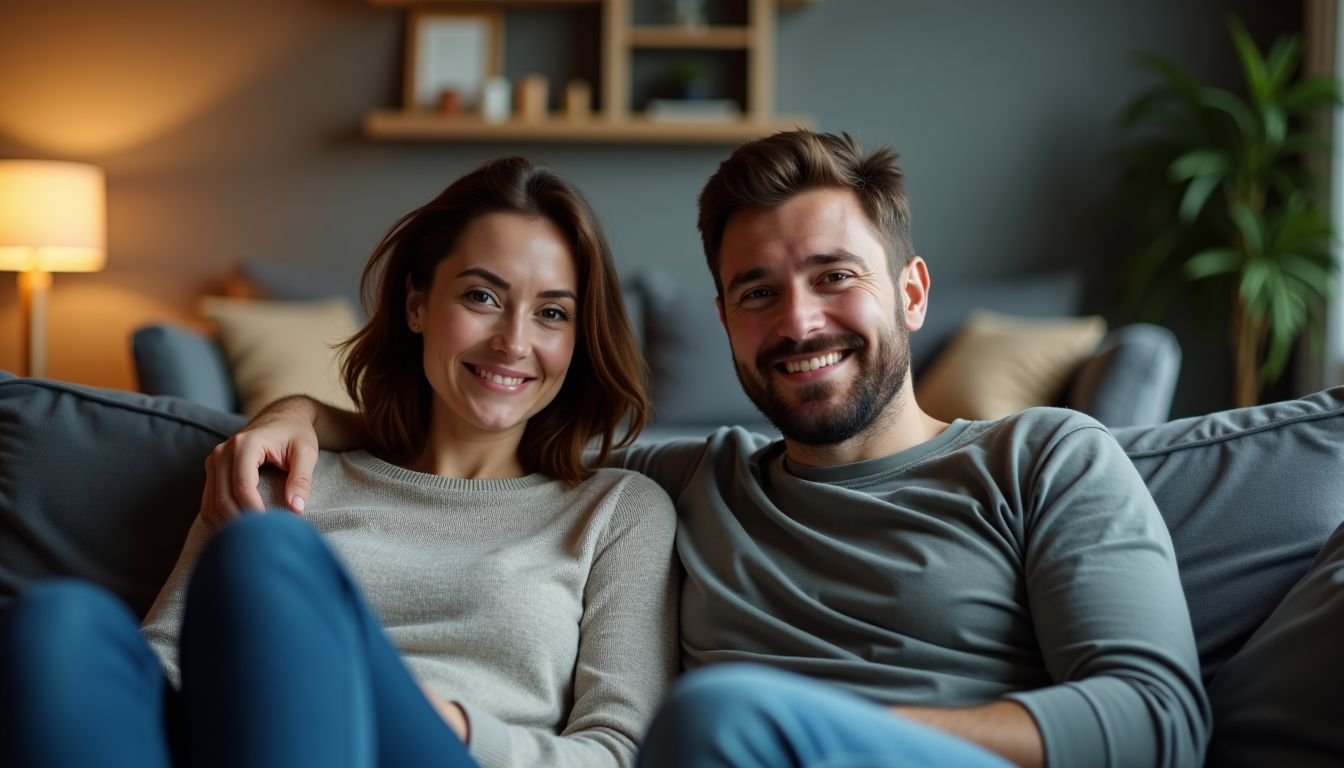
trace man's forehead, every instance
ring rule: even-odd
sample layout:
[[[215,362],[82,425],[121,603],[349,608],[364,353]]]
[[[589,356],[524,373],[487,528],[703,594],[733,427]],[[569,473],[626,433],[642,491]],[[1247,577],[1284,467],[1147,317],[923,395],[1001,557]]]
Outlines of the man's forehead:
[[[885,259],[884,248],[855,195],[847,190],[821,189],[800,193],[777,206],[748,208],[736,211],[727,223],[720,248],[720,272],[726,284],[738,281],[737,274],[748,271],[790,271],[813,267],[832,257],[842,256],[865,264],[876,259]]]

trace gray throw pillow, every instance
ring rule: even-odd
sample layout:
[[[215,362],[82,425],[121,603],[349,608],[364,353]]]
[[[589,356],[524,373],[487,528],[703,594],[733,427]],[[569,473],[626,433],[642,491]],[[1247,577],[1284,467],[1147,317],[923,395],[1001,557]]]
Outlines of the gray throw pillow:
[[[204,480],[204,459],[213,447],[243,425],[243,418],[182,400],[14,377],[0,372],[0,610],[30,582],[64,575],[92,580],[122,598],[139,617],[147,611],[176,560],[187,531],[197,513]]]
[[[1196,637],[1204,680],[1207,685],[1232,655],[1237,653],[1311,566],[1326,540],[1344,520],[1344,387],[1336,387],[1300,399],[1176,420],[1155,427],[1112,430],[1146,483],[1170,529]],[[1336,680],[1336,688],[1344,688],[1344,680]]]

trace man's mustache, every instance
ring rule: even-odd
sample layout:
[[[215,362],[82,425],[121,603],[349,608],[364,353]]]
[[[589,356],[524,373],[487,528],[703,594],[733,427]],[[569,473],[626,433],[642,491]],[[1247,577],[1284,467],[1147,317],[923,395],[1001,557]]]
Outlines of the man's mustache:
[[[786,359],[840,348],[860,350],[866,347],[866,342],[862,337],[851,333],[844,333],[812,337],[799,341],[784,339],[759,353],[756,359],[757,369],[764,372]]]

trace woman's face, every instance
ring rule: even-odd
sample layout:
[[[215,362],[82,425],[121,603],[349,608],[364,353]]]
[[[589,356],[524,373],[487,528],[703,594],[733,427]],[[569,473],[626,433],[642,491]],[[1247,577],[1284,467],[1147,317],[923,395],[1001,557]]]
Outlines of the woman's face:
[[[428,293],[410,290],[407,302],[408,322],[412,331],[422,334],[424,372],[436,396],[433,406],[433,422],[462,437],[491,433],[522,435],[528,420],[552,402],[563,384],[576,345],[579,291],[574,257],[560,230],[548,219],[513,213],[491,213],[475,219],[465,227],[452,253],[437,265]]]

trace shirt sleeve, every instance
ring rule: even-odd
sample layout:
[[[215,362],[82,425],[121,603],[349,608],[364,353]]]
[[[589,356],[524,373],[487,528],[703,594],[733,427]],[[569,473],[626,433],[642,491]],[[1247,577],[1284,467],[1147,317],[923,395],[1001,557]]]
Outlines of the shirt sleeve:
[[[1041,731],[1048,766],[1201,766],[1211,728],[1211,711],[1200,679],[1197,652],[1169,532],[1140,476],[1111,435],[1098,426],[1075,426],[1047,445],[1025,490],[1029,511],[1025,519],[1025,579],[1034,624],[1048,671],[1057,685],[1009,696],[1027,708]]]
[[[468,702],[460,701],[470,724],[469,753],[485,768],[508,768],[543,765],[563,768],[632,766],[638,742],[676,671],[678,638],[677,624],[679,569],[672,552],[676,521],[670,498],[648,479],[632,474],[623,488],[611,521],[599,538],[584,592],[584,610],[580,625],[580,641],[573,683],[573,704],[565,726],[559,734],[542,729],[510,725]]]
[[[695,469],[705,458],[709,443],[704,439],[677,438],[668,440],[639,442],[629,447],[612,452],[604,463],[608,466],[628,469],[642,474],[652,479],[675,501],[685,489]]]

